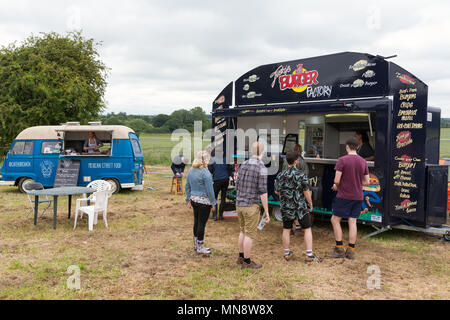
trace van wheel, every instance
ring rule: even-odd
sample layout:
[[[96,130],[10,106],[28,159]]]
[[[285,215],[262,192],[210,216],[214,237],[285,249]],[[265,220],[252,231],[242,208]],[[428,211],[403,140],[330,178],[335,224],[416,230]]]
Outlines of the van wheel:
[[[24,188],[25,185],[30,183],[34,183],[34,180],[30,178],[21,178],[18,183],[18,188],[21,193],[26,193],[25,189]]]
[[[112,194],[116,194],[120,192],[121,190],[121,186],[119,182],[116,179],[112,178],[106,178],[102,180],[104,180],[110,183],[111,184],[111,188]]]

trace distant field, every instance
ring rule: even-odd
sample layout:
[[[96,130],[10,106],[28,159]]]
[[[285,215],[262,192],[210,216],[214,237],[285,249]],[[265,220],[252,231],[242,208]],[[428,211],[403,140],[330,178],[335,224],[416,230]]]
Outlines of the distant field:
[[[171,134],[147,134],[140,136],[140,140],[144,155],[145,163],[148,165],[158,165],[171,166],[171,153],[174,147],[175,147],[181,143],[181,141],[171,141]],[[203,148],[206,148],[210,143],[209,141],[202,141]],[[194,147],[194,142],[192,138],[191,142],[192,150]],[[194,156],[192,151],[192,157]]]
[[[180,143],[171,141],[171,134],[153,134],[151,135],[142,135],[140,138],[144,154],[146,164],[157,165],[170,165],[171,162],[170,157],[171,152],[173,147]],[[441,139],[448,139],[449,141],[441,141],[441,158],[450,158],[450,132],[450,128],[446,128],[441,130]],[[208,145],[208,141],[204,141],[204,148]],[[299,140],[303,140],[301,136]]]
[[[450,158],[450,133],[450,128],[446,128],[441,130],[441,140],[449,140],[449,141],[441,141],[441,158]]]

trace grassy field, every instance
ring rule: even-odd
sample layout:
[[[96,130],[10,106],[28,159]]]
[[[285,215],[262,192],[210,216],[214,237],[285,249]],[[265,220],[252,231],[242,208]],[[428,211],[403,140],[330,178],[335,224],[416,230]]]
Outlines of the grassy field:
[[[38,225],[34,227],[25,195],[18,193],[16,188],[0,187],[0,299],[252,299],[450,299],[450,245],[416,232],[392,231],[371,239],[359,239],[356,261],[325,259],[322,264],[306,265],[303,260],[303,237],[295,236],[291,242],[296,258],[288,263],[282,258],[281,236],[282,224],[274,221],[258,234],[254,250],[254,260],[264,264],[262,271],[242,270],[236,265],[236,244],[239,228],[238,221],[208,222],[205,244],[214,251],[210,258],[199,257],[192,251],[192,213],[184,204],[184,196],[169,196],[170,172],[168,168],[152,167],[146,178],[146,185],[153,187],[156,191],[126,192],[112,197],[109,205],[108,220],[110,228],[106,229],[101,218],[93,232],[88,232],[86,216],[73,231],[73,219],[68,221],[66,199],[60,200],[57,230],[52,229],[51,213],[39,218]],[[314,228],[315,252],[323,257],[330,253],[334,244],[330,222],[317,220]],[[381,290],[367,290],[368,266],[377,265],[381,270]],[[67,289],[67,269],[73,265],[80,267],[81,290]],[[372,231],[370,227],[361,226],[361,236]]]
[[[209,222],[207,227],[206,244],[214,251],[210,258],[197,257],[192,251],[192,212],[185,207],[183,196],[169,196],[171,173],[169,167],[171,149],[178,143],[170,141],[170,135],[143,135],[141,140],[146,162],[154,165],[162,162],[165,166],[151,167],[145,185],[153,187],[156,191],[126,192],[113,196],[109,204],[108,219],[111,228],[106,229],[101,218],[93,232],[88,232],[86,217],[79,223],[77,229],[73,231],[73,220],[67,220],[67,200],[63,198],[59,201],[58,229],[52,230],[52,216],[50,212],[39,218],[38,225],[34,226],[25,195],[18,193],[17,188],[0,187],[0,299],[257,299],[450,299],[450,245],[419,233],[395,230],[370,239],[361,237],[373,231],[369,226],[361,226],[356,261],[339,261],[327,259],[321,264],[306,265],[303,261],[303,237],[295,236],[292,241],[296,258],[288,264],[282,257],[281,237],[282,225],[274,221],[259,233],[254,249],[256,261],[264,264],[264,268],[258,271],[240,270],[236,265],[236,242],[239,229],[237,221]],[[316,254],[323,257],[330,253],[334,245],[331,224],[327,221],[316,221],[313,231]],[[377,265],[381,270],[381,290],[367,290],[368,266]],[[67,286],[67,269],[74,265],[80,268],[81,290],[70,290]],[[442,157],[450,157],[450,142],[442,142]],[[442,139],[450,139],[450,129],[444,129]]]

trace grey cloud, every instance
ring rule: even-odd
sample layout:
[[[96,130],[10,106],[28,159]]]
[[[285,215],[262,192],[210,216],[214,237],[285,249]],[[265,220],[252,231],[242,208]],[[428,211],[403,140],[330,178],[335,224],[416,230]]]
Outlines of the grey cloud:
[[[12,1],[0,0],[0,45],[6,45],[15,39],[20,41],[32,33],[55,31],[66,32],[72,20],[80,25],[85,35],[104,43],[100,49],[101,57],[111,69],[107,94],[108,111],[146,114],[169,113],[178,108],[201,106],[209,113],[211,102],[228,83],[251,69],[264,64],[344,51],[358,51],[385,55],[396,54],[400,55],[395,61],[430,85],[430,103],[435,101],[444,108],[444,114],[450,117],[450,94],[446,90],[450,73],[450,43],[447,39],[450,27],[447,16],[450,6],[446,1],[429,2],[417,1],[400,2],[388,1],[375,2],[349,1],[252,1],[149,1],[139,0],[124,2],[100,1]]]

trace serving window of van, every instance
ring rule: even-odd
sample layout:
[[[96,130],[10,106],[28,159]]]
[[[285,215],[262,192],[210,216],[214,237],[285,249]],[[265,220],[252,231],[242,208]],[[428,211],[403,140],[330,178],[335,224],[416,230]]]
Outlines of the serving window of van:
[[[375,113],[360,113],[346,113],[326,114],[302,116],[299,120],[299,133],[288,135],[284,143],[284,151],[290,151],[295,143],[297,137],[298,143],[302,146],[304,158],[309,162],[314,163],[335,163],[338,159],[346,154],[346,141],[351,137],[357,137],[362,141],[361,149],[357,151],[363,153],[370,166],[374,165],[373,160],[374,160],[376,136],[376,117]]]
[[[64,132],[62,156],[112,156],[112,131],[66,131]],[[90,138],[89,133],[94,132],[94,135]]]

